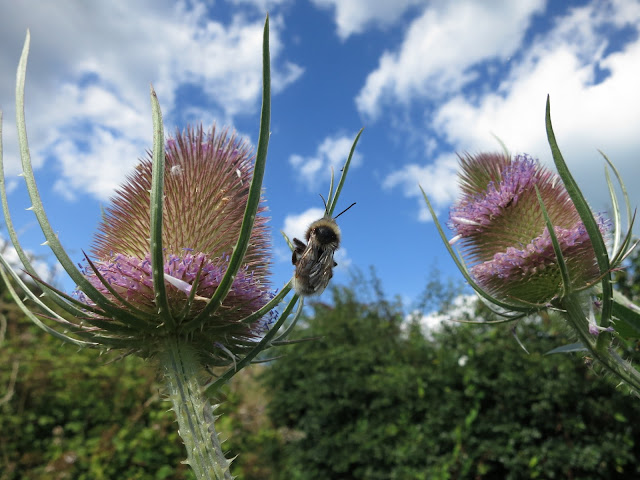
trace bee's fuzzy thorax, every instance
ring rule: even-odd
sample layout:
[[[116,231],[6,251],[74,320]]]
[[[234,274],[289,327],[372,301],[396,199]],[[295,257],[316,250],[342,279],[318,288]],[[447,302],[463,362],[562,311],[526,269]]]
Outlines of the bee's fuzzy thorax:
[[[329,228],[333,231],[337,238],[336,243],[340,244],[341,236],[341,232],[339,227],[334,219],[328,216],[326,216],[317,220],[310,224],[307,230],[306,236],[306,240],[309,241],[313,231],[318,228],[323,227]]]

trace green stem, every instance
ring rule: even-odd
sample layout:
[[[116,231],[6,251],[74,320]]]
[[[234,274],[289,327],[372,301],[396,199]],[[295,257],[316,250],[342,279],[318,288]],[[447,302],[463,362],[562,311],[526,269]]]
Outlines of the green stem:
[[[221,480],[231,480],[230,461],[224,456],[219,438],[214,426],[213,407],[203,395],[198,379],[200,372],[200,366],[192,348],[188,345],[176,339],[169,339],[165,345],[165,350],[160,356],[160,361],[164,371],[170,398],[178,421],[179,433],[187,450],[187,463],[192,467],[197,479],[208,480],[212,479]]]
[[[570,294],[563,298],[562,302],[562,306],[566,311],[565,317],[574,330],[578,335],[581,342],[590,352],[593,357],[608,371],[624,382],[628,386],[640,394],[640,373],[628,362],[621,358],[613,348],[610,340],[605,347],[605,342],[597,342],[596,338],[589,331],[588,313],[584,311],[584,302],[581,301],[581,296],[576,294]],[[599,336],[608,335],[608,333],[602,332]]]

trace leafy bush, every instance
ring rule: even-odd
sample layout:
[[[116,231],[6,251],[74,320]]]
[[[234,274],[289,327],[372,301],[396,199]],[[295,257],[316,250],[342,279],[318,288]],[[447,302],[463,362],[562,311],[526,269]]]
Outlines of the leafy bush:
[[[532,354],[527,355],[512,337],[509,327],[453,325],[425,337],[418,323],[407,322],[399,304],[386,301],[379,283],[371,289],[334,288],[332,304],[316,303],[295,333],[300,337],[317,336],[321,338],[289,347],[287,355],[265,366],[253,366],[234,378],[221,399],[219,426],[231,456],[239,455],[232,467],[239,480],[318,479],[578,478],[637,478],[640,474],[638,465],[640,430],[632,421],[640,415],[638,399],[623,394],[578,356],[562,355],[546,356],[542,353],[569,341],[548,325],[532,322],[518,324],[518,336]],[[22,316],[13,303],[5,299],[0,306],[6,325],[0,357],[0,480],[28,479],[193,479],[191,472],[180,463],[185,455],[169,405],[164,401],[153,369],[132,356],[119,360],[95,351],[78,351],[41,332]],[[18,373],[14,384],[12,376],[14,364]],[[437,297],[449,298],[443,290]]]
[[[194,478],[188,468],[180,463],[184,458],[183,446],[178,436],[172,412],[168,411],[169,404],[162,400],[154,371],[137,358],[129,357],[108,363],[115,358],[90,350],[79,351],[45,334],[24,318],[11,301],[6,298],[0,305],[7,327],[4,344],[0,348],[0,392],[4,396],[0,408],[0,480],[37,479],[102,479],[173,480]],[[18,370],[13,384],[12,373],[14,364]]]
[[[272,396],[268,411],[276,427],[290,433],[275,459],[279,479],[329,479],[568,478],[637,478],[640,472],[636,459],[640,453],[640,428],[633,424],[640,413],[638,400],[615,390],[615,386],[599,375],[577,356],[542,354],[568,340],[557,333],[550,334],[537,322],[520,323],[517,335],[532,353],[527,356],[506,327],[453,324],[425,339],[417,324],[403,328],[401,309],[380,299],[364,305],[347,289],[333,289],[333,306],[316,303],[300,336],[322,336],[319,340],[295,345],[286,357],[278,359],[264,377]]]

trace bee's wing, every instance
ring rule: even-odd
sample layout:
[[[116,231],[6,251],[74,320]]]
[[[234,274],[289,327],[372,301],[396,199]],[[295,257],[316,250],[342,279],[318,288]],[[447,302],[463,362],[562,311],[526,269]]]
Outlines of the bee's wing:
[[[333,250],[329,249],[322,249],[314,245],[310,242],[306,250],[297,262],[296,277],[302,276],[306,278],[309,286],[316,292],[320,292],[325,289],[333,275],[332,270],[334,265],[333,256]]]
[[[308,277],[314,265],[318,260],[319,252],[318,248],[314,248],[314,246],[310,241],[302,253],[296,251],[292,254],[296,257],[296,277],[305,276],[303,277]]]

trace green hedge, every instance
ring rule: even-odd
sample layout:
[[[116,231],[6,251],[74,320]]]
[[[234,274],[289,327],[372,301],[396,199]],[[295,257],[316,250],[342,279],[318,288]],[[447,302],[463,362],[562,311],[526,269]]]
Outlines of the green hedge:
[[[640,429],[634,419],[640,418],[640,400],[619,391],[577,355],[543,355],[547,351],[569,340],[536,322],[522,323],[517,327],[518,336],[532,354],[526,354],[513,337],[510,326],[452,325],[425,339],[417,324],[408,327],[402,320],[402,312],[384,302],[360,303],[348,289],[334,289],[333,305],[315,304],[300,335],[321,336],[319,340],[293,346],[286,356],[270,367],[265,377],[272,399],[268,411],[276,427],[293,433],[273,461],[279,465],[279,479],[481,479],[566,478],[583,479],[640,478]]]

